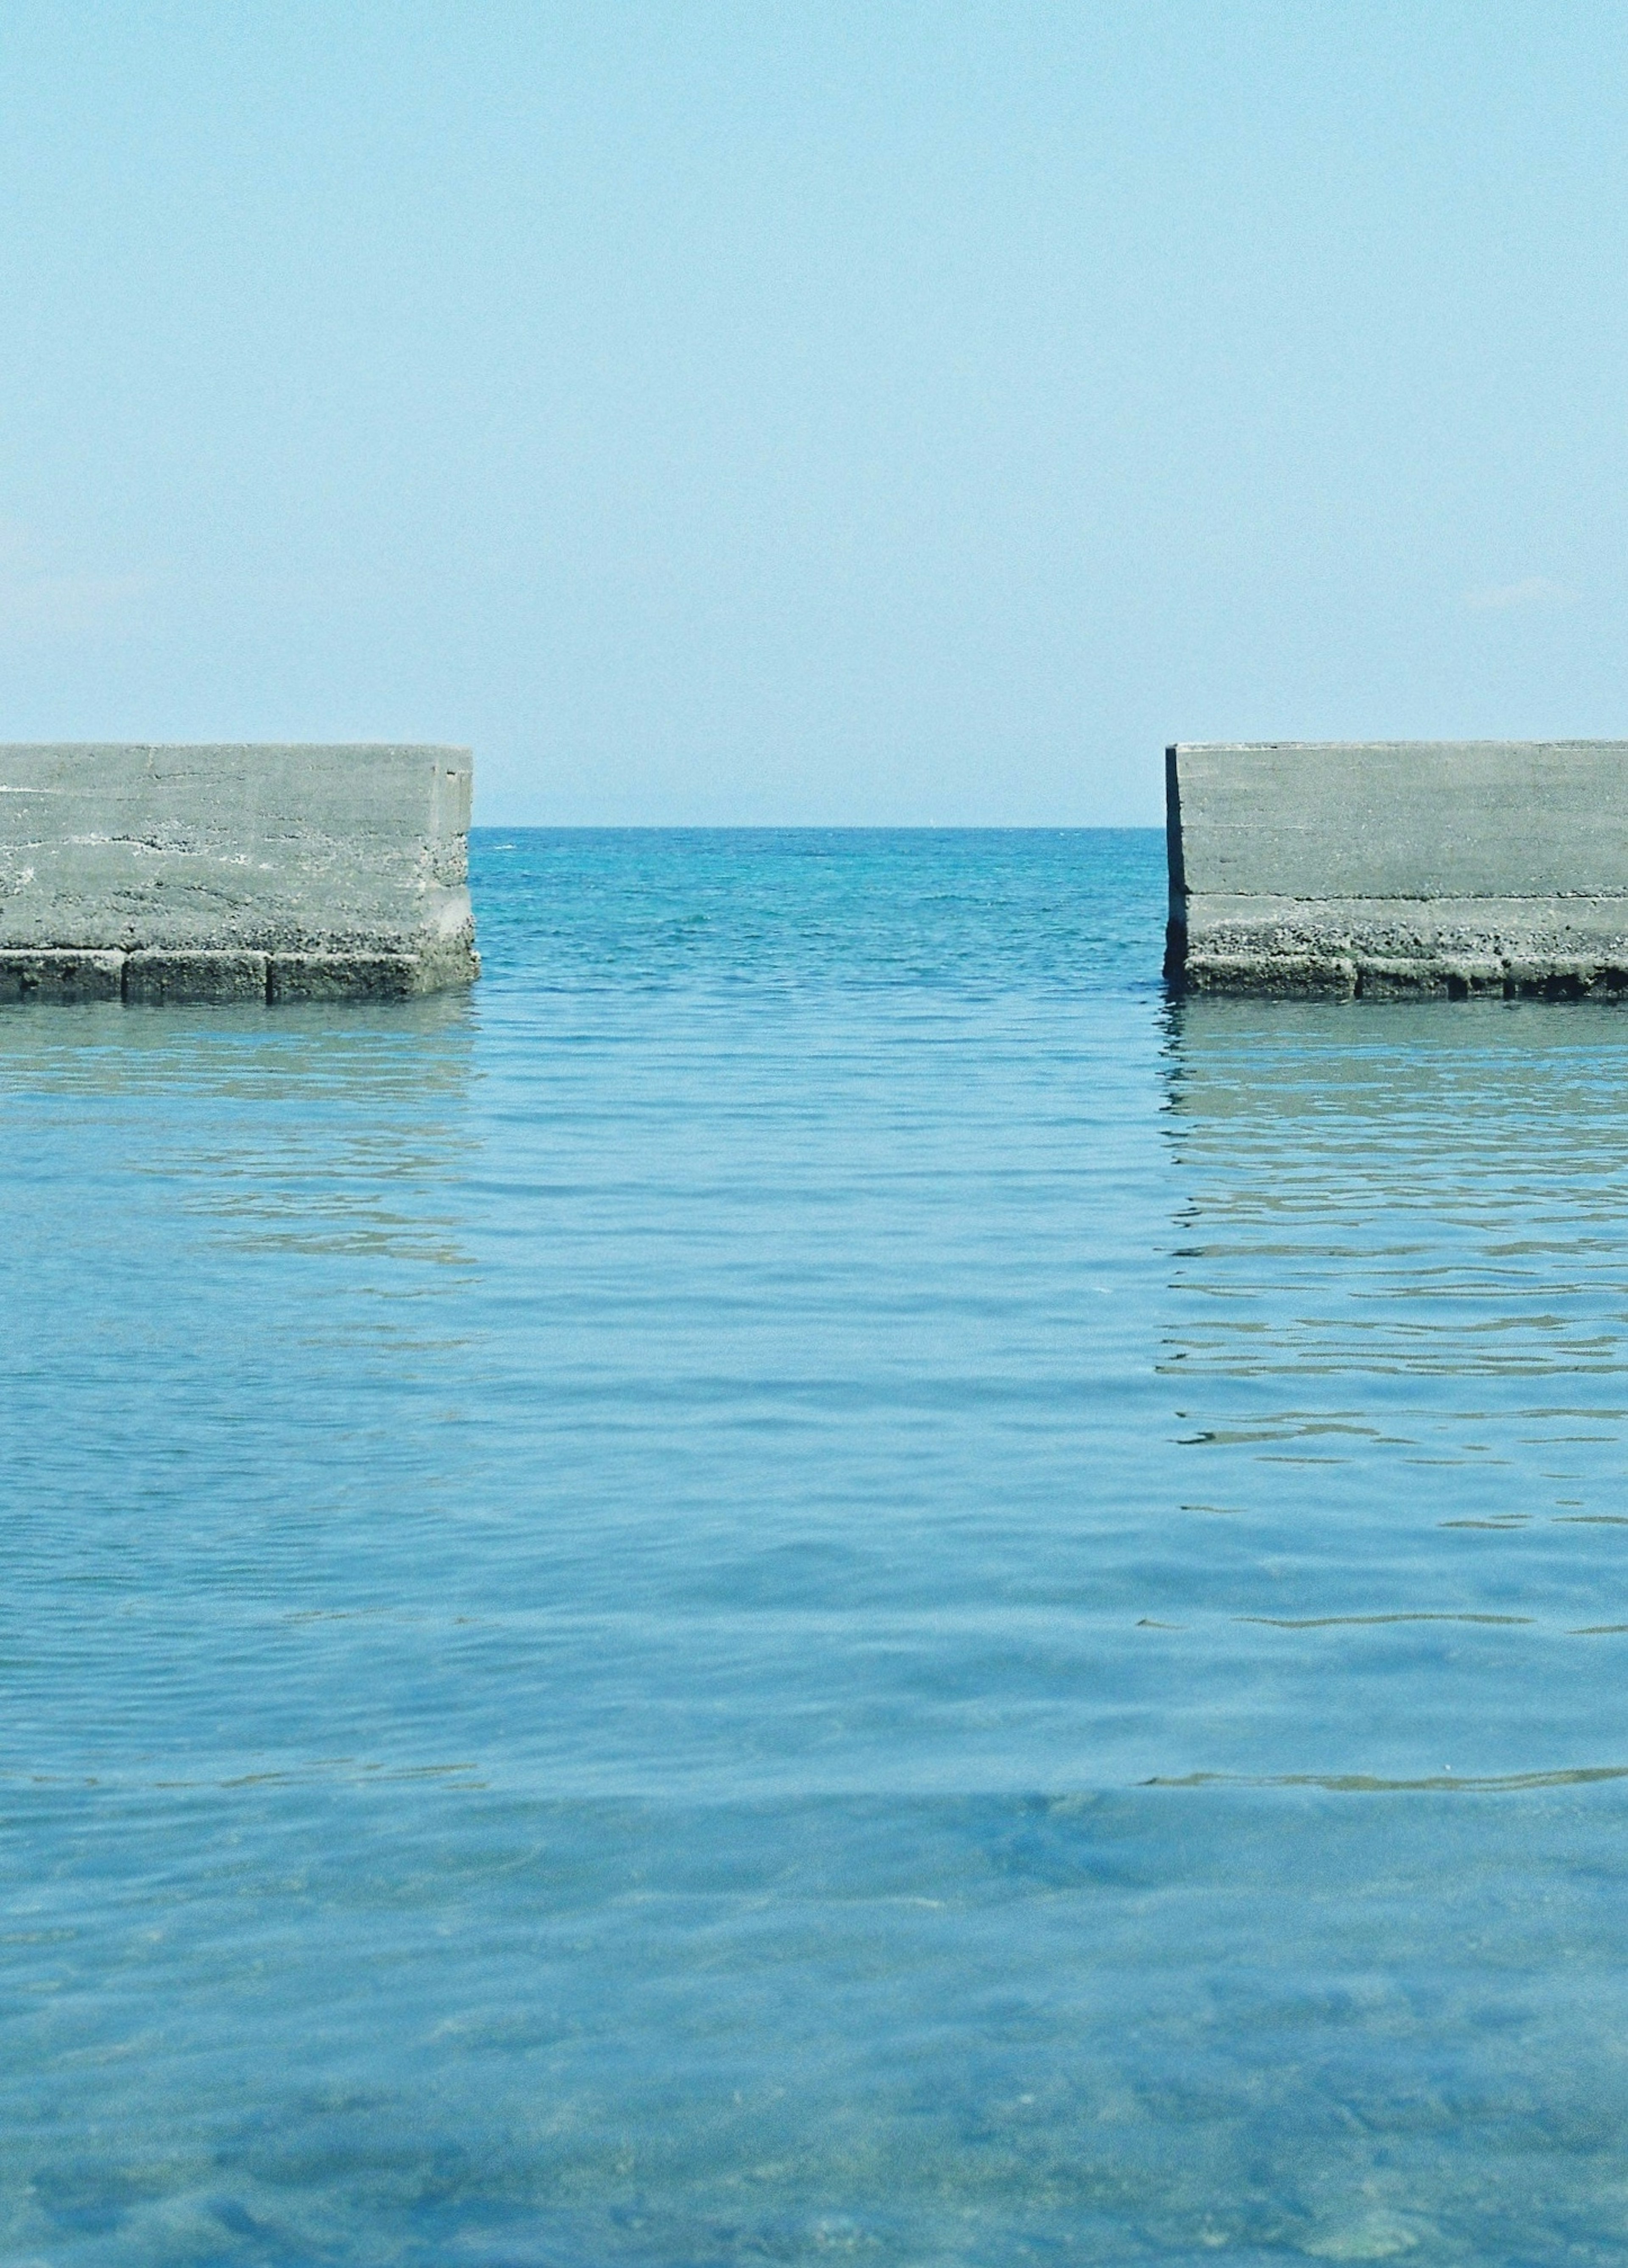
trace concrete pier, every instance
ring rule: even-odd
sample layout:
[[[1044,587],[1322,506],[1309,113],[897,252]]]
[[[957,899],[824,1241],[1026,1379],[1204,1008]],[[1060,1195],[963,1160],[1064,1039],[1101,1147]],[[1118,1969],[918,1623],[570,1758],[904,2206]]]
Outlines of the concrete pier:
[[[1618,995],[1628,993],[1628,741],[1178,744],[1167,750],[1167,820],[1170,897],[1165,975],[1193,991],[1339,996]]]
[[[473,767],[468,750],[429,746],[0,744],[0,1001],[124,1000],[132,1004],[276,1002],[400,997],[466,984],[480,973],[466,871]]]

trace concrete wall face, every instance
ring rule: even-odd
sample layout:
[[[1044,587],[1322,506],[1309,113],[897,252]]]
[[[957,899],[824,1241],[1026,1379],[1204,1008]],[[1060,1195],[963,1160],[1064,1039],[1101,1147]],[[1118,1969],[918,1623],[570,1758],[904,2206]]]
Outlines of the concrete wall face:
[[[0,998],[245,1001],[417,993],[467,983],[478,973],[466,866],[473,769],[467,750],[423,746],[165,746],[62,744],[0,746]]]
[[[1417,742],[1367,744],[1179,744],[1166,752],[1170,898],[1167,975],[1192,990],[1291,993],[1621,993],[1628,990],[1628,742]]]

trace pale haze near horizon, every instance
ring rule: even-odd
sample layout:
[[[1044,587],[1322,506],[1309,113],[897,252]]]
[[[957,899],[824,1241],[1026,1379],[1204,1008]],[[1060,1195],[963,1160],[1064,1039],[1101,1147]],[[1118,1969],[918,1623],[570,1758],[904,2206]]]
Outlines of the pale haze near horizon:
[[[1090,825],[1156,821],[1169,739],[1628,734],[1620,659],[1628,627],[1626,17],[1605,7],[827,5],[75,7],[22,2],[0,17],[0,266],[5,376],[0,462],[0,740],[429,739],[475,747],[481,819],[502,823]]]

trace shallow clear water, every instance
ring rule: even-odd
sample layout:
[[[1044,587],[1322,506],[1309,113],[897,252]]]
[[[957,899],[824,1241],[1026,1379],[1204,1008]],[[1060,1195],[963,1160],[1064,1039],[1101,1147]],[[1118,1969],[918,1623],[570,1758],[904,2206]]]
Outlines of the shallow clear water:
[[[473,997],[383,1011],[8,1011],[0,1015],[4,1962],[0,1962],[0,2258],[10,2264],[626,2264],[1265,2261],[1619,2262],[1628,2243],[1628,1014],[1588,1005],[1167,1005],[1158,985],[1162,850],[1155,835],[486,835],[474,856],[487,978]]]

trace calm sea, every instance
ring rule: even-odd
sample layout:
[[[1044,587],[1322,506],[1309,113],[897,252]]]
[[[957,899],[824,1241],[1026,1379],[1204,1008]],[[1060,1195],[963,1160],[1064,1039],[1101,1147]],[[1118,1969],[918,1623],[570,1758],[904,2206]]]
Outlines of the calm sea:
[[[486,979],[473,996],[383,1010],[0,1012],[3,1909],[0,2260],[57,2267],[630,2268],[1293,2260],[1620,2264],[1628,2236],[1628,1012],[1588,1006],[1168,1004],[1160,988],[1162,845],[1144,833],[486,833],[474,848]]]

